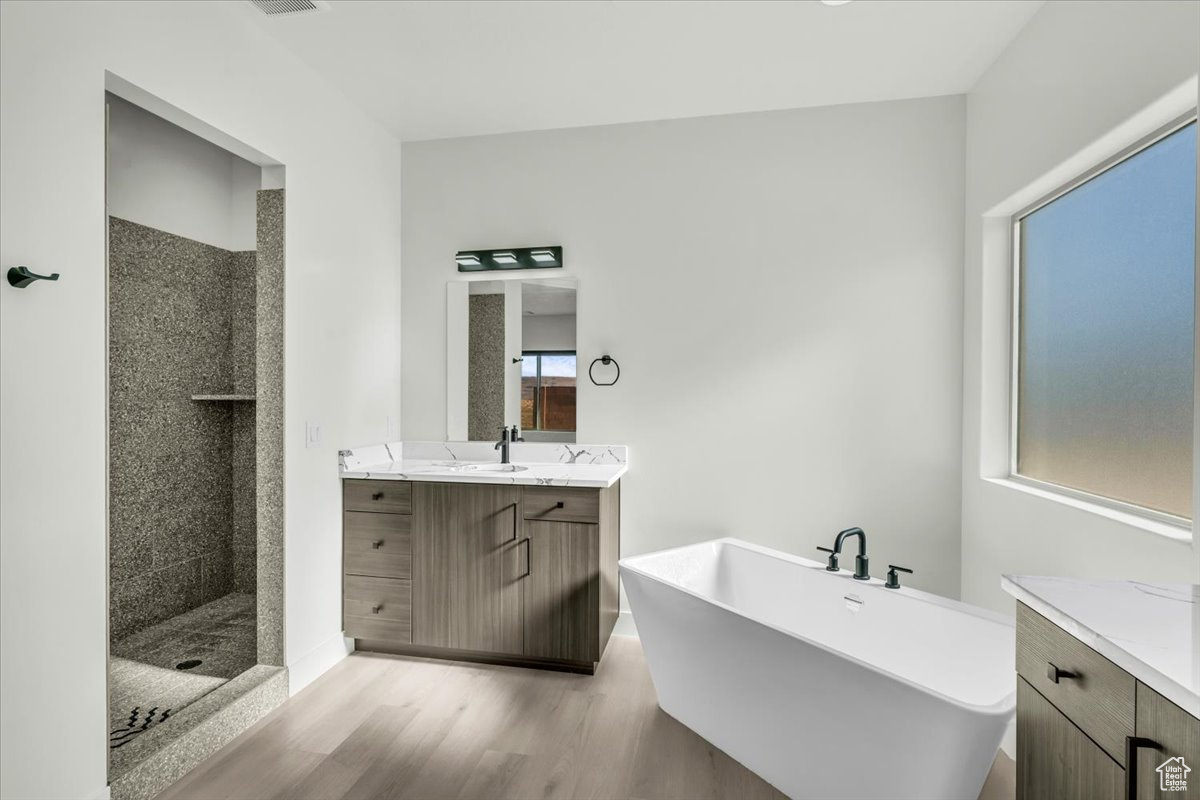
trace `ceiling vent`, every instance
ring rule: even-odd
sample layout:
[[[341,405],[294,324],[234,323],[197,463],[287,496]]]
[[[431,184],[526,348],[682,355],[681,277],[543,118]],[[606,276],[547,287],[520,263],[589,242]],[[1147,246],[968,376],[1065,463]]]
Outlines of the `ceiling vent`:
[[[330,4],[325,0],[247,0],[254,6],[263,13],[269,16],[279,16],[318,13],[331,10]]]

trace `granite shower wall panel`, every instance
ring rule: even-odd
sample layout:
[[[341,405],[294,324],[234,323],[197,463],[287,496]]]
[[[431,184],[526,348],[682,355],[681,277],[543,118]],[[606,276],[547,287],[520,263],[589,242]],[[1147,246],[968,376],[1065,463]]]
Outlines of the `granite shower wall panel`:
[[[256,593],[256,430],[256,402],[235,402],[231,407],[232,543],[233,584],[237,592]],[[253,251],[232,253],[231,266],[231,338],[230,345],[234,394],[254,396],[256,392],[256,272],[257,254]]]
[[[239,403],[231,408],[232,490],[232,532],[233,580],[235,591],[252,594],[257,591],[256,580],[257,535],[256,512],[257,494],[255,484],[256,462],[256,424],[255,403]]]
[[[253,395],[255,391],[256,307],[256,265],[257,255],[254,250],[231,253],[231,332],[230,347],[233,388],[235,394]]]
[[[232,504],[230,405],[191,401],[191,394],[229,392],[232,388],[230,277],[232,253],[114,217],[109,225],[110,440],[110,636],[115,640],[226,594],[233,589],[231,510]]]
[[[504,418],[505,378],[505,299],[503,294],[486,294],[469,296],[468,373],[468,438],[473,441],[495,441],[499,436],[500,429],[507,424]]]
[[[255,453],[257,485],[256,510],[257,525],[256,580],[258,599],[258,659],[261,664],[284,665],[284,592],[285,588],[284,555],[284,366],[285,189],[259,190],[257,198],[256,341],[256,398]]]

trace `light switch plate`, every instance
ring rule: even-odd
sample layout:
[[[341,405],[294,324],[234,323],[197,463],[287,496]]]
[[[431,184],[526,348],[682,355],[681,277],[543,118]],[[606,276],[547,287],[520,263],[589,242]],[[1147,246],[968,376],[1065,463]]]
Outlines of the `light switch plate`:
[[[321,442],[321,427],[319,422],[308,422],[306,425],[305,448],[314,448],[319,446]]]

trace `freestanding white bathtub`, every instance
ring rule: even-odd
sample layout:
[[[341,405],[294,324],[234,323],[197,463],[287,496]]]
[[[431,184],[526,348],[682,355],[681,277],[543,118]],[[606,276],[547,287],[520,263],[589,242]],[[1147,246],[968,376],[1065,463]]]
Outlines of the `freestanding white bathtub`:
[[[620,560],[620,570],[662,709],[794,799],[976,800],[1015,708],[1014,627],[1005,617],[912,589],[886,590],[881,580],[855,581],[849,572],[829,573],[823,564],[729,538]]]

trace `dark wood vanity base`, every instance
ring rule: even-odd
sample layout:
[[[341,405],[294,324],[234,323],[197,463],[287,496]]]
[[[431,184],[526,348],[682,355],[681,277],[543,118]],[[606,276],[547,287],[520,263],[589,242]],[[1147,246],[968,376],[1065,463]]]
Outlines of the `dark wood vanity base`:
[[[1156,800],[1173,796],[1186,797],[1186,792],[1163,791],[1156,768],[1172,759],[1181,758],[1187,764],[1200,763],[1200,721],[1023,603],[1017,603],[1017,800]]]
[[[618,617],[617,563],[619,548],[620,482],[606,489],[502,484],[345,479],[343,494],[343,627],[360,650],[593,674]]]
[[[476,651],[402,644],[385,640],[355,639],[356,650],[368,652],[476,663],[550,670],[590,675],[595,673],[597,662],[581,662]]]

